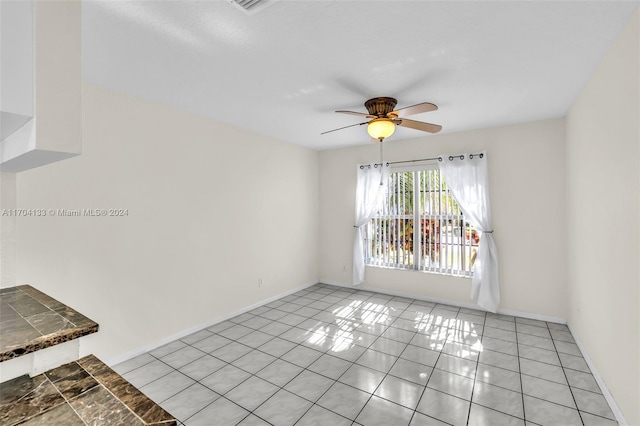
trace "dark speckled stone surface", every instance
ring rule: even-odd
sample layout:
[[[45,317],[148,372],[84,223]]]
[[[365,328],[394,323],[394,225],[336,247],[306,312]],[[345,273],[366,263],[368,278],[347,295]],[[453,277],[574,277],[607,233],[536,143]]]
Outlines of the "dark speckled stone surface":
[[[50,426],[54,425],[75,426],[86,426],[86,425],[68,404],[62,404],[51,409],[20,424],[20,426]]]
[[[26,388],[28,392],[24,394],[14,392],[14,397],[5,404],[0,407],[0,424],[5,425],[14,425],[22,421],[40,414],[52,408],[65,403],[65,400],[52,383],[45,378],[41,380],[40,376],[34,376],[37,386],[34,382],[33,390]],[[0,385],[3,394],[12,387],[13,380]]]
[[[77,361],[69,363],[33,377],[23,376],[0,384],[0,425],[6,426],[23,425],[71,426],[90,425],[110,425],[143,426],[152,425],[175,426],[176,422],[174,418],[94,356],[90,355]]]
[[[28,285],[23,285],[15,287],[0,289],[0,362],[14,358],[90,334],[98,331],[98,324],[76,311],[53,298]]]
[[[101,383],[105,387],[111,391],[124,404],[148,425],[165,425],[176,424],[172,416],[136,388],[94,356],[89,356],[78,360],[78,364],[80,365]]]

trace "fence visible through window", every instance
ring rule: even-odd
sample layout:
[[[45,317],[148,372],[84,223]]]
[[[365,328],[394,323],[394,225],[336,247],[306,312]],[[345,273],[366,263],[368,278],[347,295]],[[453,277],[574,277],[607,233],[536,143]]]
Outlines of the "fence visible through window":
[[[387,196],[375,217],[369,223],[366,235],[367,264],[373,266],[406,269],[414,269],[434,273],[468,277],[472,275],[472,268],[475,261],[480,236],[478,232],[465,221],[458,205],[440,176],[439,169],[405,171],[390,173]]]

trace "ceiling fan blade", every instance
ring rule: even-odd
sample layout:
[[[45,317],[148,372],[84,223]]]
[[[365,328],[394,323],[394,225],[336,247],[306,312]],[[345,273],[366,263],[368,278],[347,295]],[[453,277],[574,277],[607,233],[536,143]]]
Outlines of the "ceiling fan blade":
[[[389,115],[395,115],[398,117],[405,117],[411,115],[437,110],[439,108],[434,104],[425,102],[415,105],[406,107],[390,112]]]
[[[320,134],[322,135],[340,130],[356,126],[365,125],[363,124],[368,124],[368,122],[361,122],[363,123],[358,123],[350,125],[335,129],[323,132]]]
[[[377,118],[376,117],[366,113],[357,112],[351,111],[339,110],[334,112],[339,113],[366,117],[375,118]]]
[[[434,124],[412,120],[406,119],[400,119],[395,121],[397,125],[427,132],[431,133],[435,133],[439,132],[442,128],[442,126]]]

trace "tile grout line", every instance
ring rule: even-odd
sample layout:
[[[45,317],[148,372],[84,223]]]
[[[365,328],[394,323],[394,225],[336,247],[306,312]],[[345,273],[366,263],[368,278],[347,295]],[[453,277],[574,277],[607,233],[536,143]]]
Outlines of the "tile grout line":
[[[520,383],[520,391],[522,402],[523,412],[523,416],[525,424],[527,423],[526,408],[524,397],[524,393],[522,375],[522,370],[520,358],[520,346],[518,337],[517,323],[514,318],[514,329],[516,341],[515,343],[516,347],[516,351],[518,363],[518,376]]]
[[[554,347],[554,351],[542,348],[535,347],[538,349],[545,350],[554,353],[557,357],[560,363],[560,365],[553,364],[542,361],[525,358],[524,359],[531,361],[537,362],[556,367],[560,367],[563,371],[564,376],[573,398],[576,409],[580,414],[577,404],[569,383],[568,379],[566,375],[565,369],[562,364],[562,360],[559,354],[561,353],[567,355],[575,356],[575,355],[562,352],[558,352],[553,338],[551,333],[551,329],[548,325],[548,322],[545,322],[547,329],[551,338],[546,340],[550,340]],[[531,395],[526,395],[529,397],[565,408],[572,409],[572,408],[566,405],[539,397]],[[538,377],[528,374],[520,372],[521,379],[523,375],[545,381],[554,384],[562,385],[564,384],[555,381],[546,379],[542,377]],[[522,390],[523,400],[523,410],[524,408],[524,393]],[[573,371],[575,371],[582,372],[582,371],[568,368]],[[518,356],[518,361],[520,366],[520,356]],[[581,415],[580,415],[581,421],[584,424],[583,420]],[[520,343],[518,343],[518,354],[519,350]],[[581,388],[577,388],[585,391],[589,391]],[[531,346],[529,345],[523,344],[523,346]],[[522,386],[522,379],[521,381],[521,388]],[[524,420],[531,422],[531,420]],[[571,342],[565,342],[568,343],[573,343]],[[592,392],[596,394],[598,393]]]
[[[522,419],[509,413],[479,403],[475,403],[475,404],[514,418],[522,420]],[[491,386],[516,393],[523,394],[510,388],[504,387],[496,384],[486,383]],[[478,363],[483,365],[514,373],[520,373],[515,371],[503,368],[489,364],[482,363],[478,361]],[[438,368],[438,370],[442,371],[461,377],[465,378],[469,378],[469,377],[458,373],[445,370]],[[465,399],[458,396],[441,390],[437,390],[438,392],[460,399]],[[445,353],[447,355],[462,359],[466,359],[457,356]],[[560,404],[555,403],[551,401],[544,400],[544,401],[565,407]],[[558,383],[554,382],[548,381],[551,383]],[[533,398],[539,399],[541,398],[534,397]],[[547,381],[549,380],[541,379]],[[513,357],[517,356],[512,355]]]
[[[255,373],[252,373],[234,365],[232,363],[238,359],[242,358],[245,355],[241,355],[241,356],[228,363],[229,362],[227,362],[223,360],[220,361],[227,363],[225,364],[230,365],[236,368],[238,368],[242,370],[251,375],[241,382],[239,383],[234,387],[228,390],[223,394],[220,394],[214,390],[196,380],[195,382],[196,382],[205,387],[206,387],[217,394],[219,394],[221,398],[222,397],[223,397],[231,402],[234,402],[230,400],[227,398],[223,396],[226,395],[226,394],[242,384],[251,378],[251,376],[255,376],[260,379],[262,378],[258,377]],[[267,367],[279,359],[286,362],[290,362],[281,358],[282,356],[291,351],[295,349],[300,346],[302,346],[305,348],[311,349],[301,343],[297,343],[296,346],[292,347],[291,349],[275,359],[270,363],[266,365],[263,369]],[[174,370],[180,371],[179,370],[166,363],[166,362],[154,355],[151,355],[159,361],[163,362],[163,363],[171,368],[174,368]],[[381,335],[376,336],[376,339],[366,348],[368,349],[378,340],[384,332],[383,332],[379,334]],[[293,380],[299,375],[306,370],[313,372],[312,370],[308,370],[308,368],[302,368],[304,369],[288,382],[287,383],[287,384],[291,381]],[[162,357],[164,357],[168,356],[184,348],[180,348],[176,350],[166,354]],[[221,349],[223,347],[228,345],[229,343],[233,342],[240,343],[236,341],[238,340],[234,340],[228,339],[231,340],[231,341],[225,345],[217,349]],[[147,385],[156,381],[166,376],[164,375],[148,383]],[[333,379],[329,377],[325,376],[320,373],[316,373],[328,378],[329,379],[334,380],[334,382],[338,382],[338,379]],[[184,390],[184,389],[177,392],[177,393],[165,399],[165,400],[171,398],[171,397],[176,395]],[[347,362],[351,362],[352,365],[358,365],[360,364],[356,364],[355,360],[353,361],[349,361]],[[229,339],[226,337],[216,333],[212,333],[212,335],[217,335]],[[242,325],[242,323],[236,323],[232,321],[234,325]],[[181,341],[183,344],[184,342],[186,346],[191,346],[191,345],[185,342]],[[390,325],[386,327],[385,331],[389,329],[390,327]],[[283,387],[281,387],[277,385],[280,389],[284,389],[284,385]],[[271,397],[269,398],[262,403],[264,403],[270,399]],[[260,350],[257,348],[252,348],[252,349],[256,350]],[[293,328],[298,328],[295,326],[290,326]],[[181,372],[184,375],[190,378],[190,377],[185,374]],[[190,416],[191,417],[196,414],[197,414],[197,412]],[[404,314],[404,310],[405,312],[407,308],[406,307],[403,311]],[[253,411],[251,411],[250,414],[254,414]],[[322,396],[316,400],[317,402]],[[312,405],[316,405],[314,401]],[[214,356],[209,353],[208,355],[212,356]],[[281,323],[284,324],[289,325],[291,324]],[[233,325],[229,327],[229,328],[233,327]],[[322,354],[326,354],[326,350],[325,352]],[[198,360],[195,360],[191,362],[194,362]],[[216,373],[214,372],[210,373],[212,374]],[[202,408],[202,409],[206,408],[206,406]],[[241,408],[245,409],[245,408],[240,406]],[[277,337],[279,336],[274,336],[274,338]],[[169,374],[171,374],[172,373],[167,373],[167,375]],[[196,349],[200,349],[195,347],[194,347]],[[343,358],[335,357],[341,359]],[[239,406],[239,405],[235,403],[233,404],[235,404]],[[341,414],[337,413],[335,413],[339,415]],[[293,302],[288,302],[291,303],[295,303]],[[399,318],[400,318],[400,316],[396,317]],[[276,320],[271,320],[274,321],[278,321]],[[265,342],[265,344],[267,343],[269,342]],[[243,346],[247,346],[247,347],[249,346],[245,345]],[[204,351],[200,351],[202,352],[204,353]],[[266,352],[260,351],[264,353]],[[328,354],[331,356],[334,356],[332,355]],[[399,359],[399,355],[397,358]],[[292,365],[296,365],[296,366],[298,365],[294,364]],[[268,382],[272,384],[274,383]],[[346,386],[350,386],[350,387],[352,386],[348,385]],[[206,355],[203,355],[203,356],[204,357]],[[223,366],[221,369],[224,368]],[[274,396],[276,392],[277,393],[276,391],[274,394]],[[262,370],[261,368],[260,372]],[[308,408],[311,409],[311,408],[312,407]],[[196,343],[198,342],[193,342]],[[218,371],[220,370],[215,370]],[[392,402],[394,401],[389,401]],[[333,410],[328,410],[331,411]],[[371,297],[373,297],[372,295]],[[343,300],[345,300],[344,298]],[[336,303],[338,303],[337,301]],[[275,309],[277,309],[276,307]],[[223,329],[222,331],[224,331]],[[304,329],[303,331],[305,331]],[[211,336],[207,336],[209,337]],[[204,338],[203,339],[200,340],[203,340]],[[242,344],[241,342],[240,344]],[[314,350],[313,348],[312,350]],[[319,350],[318,352],[320,352]],[[269,353],[268,355],[270,355]],[[200,359],[199,357],[198,359]],[[218,357],[217,359],[219,359]],[[186,365],[188,365],[187,363]],[[299,365],[298,367],[300,367]],[[208,377],[207,375],[206,377]],[[193,378],[192,380],[194,380]],[[263,378],[262,380],[264,380]],[[356,387],[355,389],[357,389]],[[199,411],[201,411],[200,409]],[[408,346],[408,343],[407,344]],[[214,357],[215,359],[215,356]],[[395,362],[394,363],[395,365]],[[286,384],[285,385],[286,387]],[[328,392],[328,389],[327,390]],[[325,392],[326,394],[326,391]]]
[[[477,380],[478,370],[480,362],[479,359],[480,359],[481,351],[480,351],[477,358],[476,363],[476,369],[474,374],[472,390],[469,403],[469,409],[468,411],[466,425],[468,425],[470,420],[471,411],[473,403],[473,398],[475,390]],[[480,336],[480,343],[484,335],[486,320],[486,312],[485,314],[483,324],[482,336]]]
[[[370,395],[367,401],[360,410],[357,414],[353,420],[354,423],[358,417],[363,411],[367,405],[371,400],[375,394],[375,393],[380,386],[384,381],[393,367],[398,361],[400,358],[400,356],[404,351],[408,345],[408,342],[405,346],[405,347],[401,353],[397,356],[395,357],[396,359],[393,363],[389,369],[385,374],[383,378]],[[380,334],[371,344],[367,349],[368,350],[370,349],[376,351],[370,347],[380,338],[380,336],[390,328],[391,324],[389,324],[386,328],[383,333]],[[405,312],[408,308],[408,305],[402,312],[400,315]],[[364,351],[358,359],[357,357],[356,361],[362,356],[364,355]],[[413,413],[411,417],[409,420],[410,422],[413,417]],[[404,406],[397,404],[399,406],[404,408]],[[388,401],[395,404],[393,401]],[[401,317],[399,315],[396,319]],[[413,409],[413,410],[415,414],[415,409]],[[395,318],[393,322],[391,323],[395,322]],[[342,375],[346,374],[346,370],[344,374]],[[411,305],[410,303],[409,306]],[[355,360],[354,363],[355,365]]]
[[[397,319],[402,318],[401,316],[415,301],[415,299],[409,299],[413,301],[407,305],[397,317],[394,320],[391,324],[384,326],[387,327],[383,331],[376,335],[371,335],[377,337],[366,347],[365,351],[353,361],[349,361],[352,365],[343,373],[336,379],[331,379],[335,381],[334,382],[339,383],[352,388],[358,391],[369,393],[353,386],[339,381],[340,377],[342,377],[352,366],[356,365],[364,368],[368,368],[374,371],[381,372],[372,368],[356,363],[356,362],[366,351],[370,349],[375,352],[378,352],[384,355],[393,356],[389,354],[373,349],[372,347],[379,338],[391,328],[406,331],[406,330],[397,328],[392,326],[393,322]],[[354,424],[356,424],[356,419],[364,409],[368,403],[372,398],[374,396],[375,392],[380,385],[389,374],[389,372],[387,372],[380,383],[374,390],[370,395],[367,401],[363,406],[361,410],[358,412],[353,420],[349,419]],[[396,403],[385,398],[379,397],[391,403],[399,406],[404,408],[406,407]],[[395,356],[396,360],[390,368],[389,371],[392,369],[394,364],[400,359],[400,355]],[[333,383],[323,394],[317,401],[319,401],[322,397],[335,383]],[[410,344],[407,342],[399,342],[405,344],[405,348],[402,353],[406,350],[406,347]],[[366,299],[362,302],[364,303],[367,300],[375,296],[375,294]],[[321,407],[335,413],[335,412],[334,411],[321,406]],[[374,312],[376,311],[370,311],[365,308],[364,311]],[[366,334],[370,334],[365,331],[360,331]],[[398,341],[392,339],[388,339],[396,342]],[[434,307],[430,307],[431,311],[435,306]],[[414,336],[418,333],[414,332]],[[337,413],[336,413],[342,417],[345,417]],[[393,300],[394,296],[393,298],[388,300]]]
[[[570,392],[581,422],[584,426],[584,420],[581,413],[573,392],[573,391],[563,366],[562,361],[559,355],[558,354],[558,358],[560,363],[560,368],[562,369],[563,375],[567,383],[567,387],[568,387]],[[557,354],[558,353],[557,348],[553,339],[553,337],[547,324],[547,328],[551,337],[552,337],[551,340],[555,350]]]
[[[417,410],[418,407],[423,398],[434,371],[442,353],[442,349],[444,349],[444,345],[446,344],[446,338],[444,343],[441,348],[438,352],[438,355],[425,384],[424,388],[419,398],[410,421],[411,423],[417,412],[418,413],[425,415],[431,418],[435,418],[428,415]],[[434,307],[429,312],[428,316],[433,312]],[[440,419],[436,419],[437,420],[441,421]]]
[[[56,408],[60,406],[65,405],[69,406],[72,410],[83,423],[85,425],[87,424],[84,420],[69,403],[68,399],[67,399],[49,377],[45,373],[40,373],[44,376],[44,381],[35,388],[30,391],[26,394],[22,396],[19,400],[21,400],[30,394],[35,393],[35,391],[42,387],[47,383],[52,386],[56,393],[62,397],[63,402],[59,404],[49,407],[46,409],[33,414],[25,418],[19,419],[17,423],[12,423],[8,426],[17,426],[17,425],[27,421],[33,420]]]
[[[147,424],[144,420],[117,396],[113,393],[111,389],[107,388],[95,375],[88,371],[81,365],[74,361],[77,365],[91,377],[97,382],[97,386],[90,389],[86,390],[83,394],[92,390],[97,387],[101,387],[107,391],[111,397],[115,398],[121,405],[125,407],[127,411],[134,415],[136,418],[140,420],[142,424]],[[69,405],[83,422],[85,421],[76,410],[69,404]],[[77,399],[81,394],[80,394],[71,399]]]
[[[177,368],[173,367],[161,359],[167,356],[184,349],[184,347],[168,353],[163,356],[164,357],[159,358],[155,355],[148,353],[158,361],[174,370],[153,380],[141,387],[146,386],[159,380],[163,378],[176,371],[180,373],[190,379],[195,381],[194,383],[166,398],[161,402],[157,404],[159,405],[164,402],[182,392],[197,383],[213,392],[219,396],[219,398],[204,406],[183,420],[185,421],[194,416],[203,410],[217,401],[221,398],[223,398],[230,402],[247,411],[246,408],[242,407],[233,401],[228,399],[224,395],[239,386],[253,376],[253,374],[231,364],[246,354],[242,355],[230,362],[225,361],[212,355],[210,353],[206,353],[198,348],[186,343],[180,339],[176,340],[183,343],[187,346],[199,350],[206,354],[201,357],[197,359],[192,361],[194,362],[208,355],[225,363],[226,365],[212,372],[206,376],[202,379],[196,380],[182,372]],[[251,375],[240,382],[235,386],[226,391],[224,394],[217,392],[201,382],[205,378],[219,371],[229,365],[233,367],[241,370]],[[230,341],[216,350],[220,349],[228,345],[233,342],[237,341],[229,339]],[[213,332],[212,335],[217,335],[223,337],[225,337]],[[209,336],[199,340],[200,341],[212,336]],[[184,365],[186,366],[192,362],[186,364]],[[245,346],[249,347],[246,345],[242,345]],[[234,326],[230,326],[230,328]],[[185,366],[180,367],[181,368]]]
[[[362,391],[362,390],[348,384],[338,381],[349,369],[355,365],[357,365],[366,368],[370,368],[359,364],[356,364],[356,362],[366,351],[370,349],[376,351],[370,347],[381,337],[381,335],[389,329],[390,325],[388,325],[383,332],[376,336],[376,339],[371,342],[359,356],[352,361],[347,361],[351,363],[351,364],[346,370],[335,379],[329,378],[335,382],[316,400],[313,405],[317,405],[322,408],[332,412],[340,416],[349,420],[354,424],[356,423],[356,419],[369,401],[373,395],[373,392],[365,404],[362,408],[356,415],[354,419],[350,419],[332,410],[315,403],[318,401],[337,383],[339,383],[349,387],[351,387],[358,391]],[[371,295],[366,299],[361,302],[362,303],[366,302],[366,301],[375,296],[376,295]],[[375,312],[369,310],[365,308],[363,311],[370,312]],[[362,332],[366,334],[370,334],[363,331]],[[406,307],[402,312],[406,311]],[[353,329],[356,330],[359,326]],[[323,375],[323,377],[328,377],[326,376]],[[316,374],[321,374],[320,372]],[[400,316],[396,317],[399,318]],[[377,371],[377,370],[371,369]],[[391,300],[393,299],[388,299]]]
[[[376,336],[376,340],[381,337],[382,333],[383,334],[385,333],[383,332]],[[434,309],[437,304],[433,304],[435,305],[431,307],[431,311],[430,312]],[[392,324],[389,326],[387,326],[387,330],[390,329],[388,328],[393,326]],[[409,344],[408,342],[403,342],[401,343],[406,343],[407,347]],[[448,330],[451,328],[449,327],[444,327]],[[457,311],[458,313],[456,314],[459,314],[459,307]],[[404,309],[403,314],[405,310],[406,311],[407,308]],[[401,316],[396,317],[399,318],[401,318]],[[388,402],[392,402],[393,404],[393,400]],[[372,343],[370,346],[371,346],[374,344]],[[503,413],[507,415],[509,414],[505,413]],[[398,358],[399,358],[399,356],[395,357]],[[414,335],[416,334],[418,333],[414,333]],[[455,374],[457,373],[453,373],[451,374]],[[415,411],[414,409],[414,413],[415,415]],[[447,394],[446,392],[443,393]],[[355,362],[352,363],[355,364]],[[446,341],[445,344],[447,343]],[[456,355],[451,355],[454,356]],[[454,396],[456,395],[451,395]],[[400,315],[402,315],[401,313]],[[400,330],[402,330],[401,328]],[[466,377],[465,375],[464,377]],[[486,319],[486,316],[485,317]],[[406,347],[405,348],[406,350]],[[441,354],[441,351],[440,352]],[[437,361],[436,362],[437,364]],[[425,387],[426,389],[426,386]]]
[[[223,393],[217,392],[199,381],[197,383],[216,393],[222,398],[236,405],[242,409],[250,413],[239,421],[241,422],[252,414],[258,417],[262,420],[267,421],[256,414],[255,415],[255,410],[248,410],[247,408],[240,405],[234,401],[226,397],[225,395],[237,388],[246,382],[253,377],[255,377],[268,383],[279,388],[278,391],[275,392],[259,405],[256,409],[273,397],[275,394],[284,389],[284,386],[280,387],[280,386],[259,377],[256,373],[252,373],[232,364],[234,362],[251,352],[250,351],[229,362],[220,359],[210,354],[209,355],[226,363],[226,365],[206,376],[203,379],[212,375],[219,371],[227,366],[231,366],[235,368],[239,369],[248,374],[249,376],[234,386]],[[265,366],[257,371],[259,372],[266,368],[278,360],[287,361],[281,358],[283,356],[290,352],[302,344],[296,344],[296,345],[284,353],[279,357],[274,357],[275,359]],[[210,405],[216,402],[219,398],[207,405],[200,410],[194,413],[185,420],[185,421],[194,416],[198,413],[203,410]],[[232,341],[217,349],[220,349],[228,345],[233,342],[239,343],[236,340],[230,340]],[[257,348],[252,348],[246,345],[244,345],[254,350],[260,350]],[[259,352],[272,356],[272,355],[262,351]],[[294,377],[294,378],[301,374],[304,369]],[[215,335],[224,336],[214,333]],[[298,367],[298,365],[290,363]],[[239,344],[243,345],[244,344],[240,343]]]
[[[54,387],[59,394],[64,398],[65,402],[72,410],[77,417],[82,421],[84,425],[88,426],[88,425],[82,417],[77,411],[70,403],[70,402],[58,388],[45,373],[42,373],[46,378]],[[101,384],[97,380],[91,373],[87,372],[98,384],[100,386]],[[77,397],[88,391],[89,389],[76,396]],[[78,366],[84,370],[85,371],[83,367],[78,364]],[[76,397],[72,398],[73,399]]]
[[[256,409],[267,402],[269,400],[277,393],[281,390],[289,391],[285,389],[285,386],[295,379],[296,378],[305,371],[309,371],[313,373],[318,374],[331,380],[334,380],[334,382],[337,382],[337,379],[333,379],[329,377],[323,375],[323,374],[315,372],[311,370],[308,370],[308,368],[304,368],[296,364],[290,362],[284,359],[281,357],[301,346],[307,349],[314,350],[316,349],[309,348],[306,346],[302,344],[302,342],[298,343],[292,342],[290,341],[288,342],[295,343],[295,346],[290,349],[279,357],[274,357],[277,359],[275,359],[270,363],[257,372],[261,371],[278,360],[282,360],[282,361],[290,363],[302,369],[299,373],[287,382],[284,386],[280,386],[268,381],[267,382],[279,388],[279,390],[277,391],[259,405]],[[253,412],[256,410],[248,410],[244,407],[243,407],[231,400],[224,396],[226,395],[226,394],[239,386],[244,383],[252,377],[256,377],[261,380],[265,380],[258,376],[257,375],[257,374],[246,371],[239,367],[233,365],[231,361],[231,363],[227,363],[227,365],[231,365],[234,367],[242,370],[249,374],[250,374],[250,376],[232,388],[228,390],[223,394],[219,394],[220,396],[221,397],[233,403],[243,409],[247,411],[249,411],[249,415],[245,416],[245,418],[252,414],[255,415],[263,420],[264,420],[256,414]],[[308,401],[312,403],[312,404],[309,408],[301,417],[302,418],[314,405],[318,405],[316,403],[311,401],[307,400]],[[312,364],[323,355],[326,354],[327,351],[323,352],[321,352],[322,355],[321,355],[310,364],[309,363],[309,367]],[[331,386],[316,400],[317,402],[331,387]],[[335,303],[329,307],[327,309],[342,301],[346,299],[346,297],[340,301]],[[201,383],[200,382],[201,385],[206,387],[214,392],[216,392],[214,390]],[[292,326],[289,324],[279,322],[283,324],[288,325],[293,328],[297,328],[296,326]],[[235,361],[243,357],[245,355],[243,355],[234,360]],[[355,361],[348,361],[346,362],[351,362],[352,365],[355,364]],[[210,404],[198,411],[198,412],[203,410],[208,406],[212,404]],[[237,325],[241,325],[243,323],[233,323]],[[191,416],[188,418],[190,418],[197,414],[197,412]],[[254,350],[260,350],[257,348],[251,348]],[[278,320],[272,320],[270,321],[278,322]],[[232,342],[237,342],[237,340],[232,340]],[[299,329],[303,331],[307,331],[308,330]],[[280,336],[273,336],[273,338],[278,337]],[[339,413],[334,413],[341,416],[342,417]],[[282,332],[285,333],[290,330],[286,330],[288,331]],[[266,353],[266,352],[261,351],[259,352]],[[227,361],[221,360],[225,363]],[[286,302],[289,303],[295,303],[293,302]],[[214,372],[210,374],[214,374],[216,372]],[[327,409],[325,408],[321,406],[321,408]],[[332,409],[327,411],[332,411],[333,413]],[[220,334],[214,333],[215,334],[219,335]],[[222,337],[226,337],[224,336],[220,335]],[[328,354],[330,355],[328,356],[334,356],[332,355]],[[343,358],[335,357],[341,359]],[[245,420],[243,418],[241,421]],[[274,308],[272,309],[276,309],[278,308]],[[282,311],[280,312],[284,312],[286,311]],[[309,318],[307,319],[311,319],[313,318]],[[269,342],[265,342],[265,344],[267,343]],[[223,347],[225,346],[227,345],[223,345]],[[229,327],[230,328],[234,326]],[[300,420],[299,418],[298,421]]]
[[[262,420],[266,421],[254,413],[255,410],[248,410],[244,407],[238,404],[225,396],[227,394],[238,387],[246,382],[253,377],[255,377],[261,380],[264,380],[260,377],[255,374],[257,373],[252,373],[234,365],[232,363],[243,357],[252,351],[256,350],[267,355],[274,356],[263,351],[261,351],[257,348],[253,348],[247,345],[238,342],[238,339],[231,339],[213,331],[211,335],[216,335],[225,338],[231,341],[214,350],[216,351],[225,347],[234,342],[247,347],[252,350],[234,359],[230,362],[221,359],[216,357],[210,353],[206,354],[225,363],[226,365],[212,372],[206,376],[202,379],[195,381],[199,384],[215,393],[220,396],[216,400],[206,405],[185,419],[185,421],[194,416],[205,409],[209,406],[218,401],[218,399],[223,398],[244,410],[248,412],[247,416],[243,417],[240,421],[241,423],[245,419],[251,415],[254,415],[258,417]],[[227,366],[231,366],[235,368],[239,369],[250,375],[240,382],[223,393],[220,393],[209,387],[199,381],[202,380],[221,370]],[[300,343],[296,343],[292,348],[288,350],[279,357],[274,357],[275,359],[266,365],[257,372],[259,372],[266,368],[278,360],[289,362],[281,358],[284,354],[285,355],[301,345]],[[274,395],[284,388],[272,383],[265,380],[269,384],[273,385],[279,388],[276,392],[260,404],[256,409],[260,407],[260,406],[268,401]],[[230,319],[226,320],[235,324],[221,331],[224,331],[237,325],[242,325],[242,323],[236,323]],[[269,335],[273,337],[268,341],[270,341],[280,336]],[[304,368],[301,372],[292,379],[290,381],[292,380],[304,371]],[[190,344],[186,344],[189,346],[199,349],[199,348],[193,346]],[[278,320],[269,320],[275,322]],[[206,337],[198,341],[206,339]],[[252,332],[257,330],[252,329]],[[271,309],[276,309],[275,307]],[[253,314],[252,314],[254,316],[258,316]],[[294,325],[290,327],[295,327]],[[249,334],[251,333],[247,333],[247,335]],[[241,336],[241,338],[245,336]],[[265,342],[265,344],[269,342]],[[195,360],[191,362],[195,362]],[[297,365],[292,363],[293,365]],[[285,311],[280,311],[283,312]],[[240,314],[243,315],[245,314]],[[261,317],[264,318],[266,317]],[[285,324],[288,325],[290,324]],[[251,327],[246,327],[249,328]],[[198,342],[193,342],[196,343]]]
[[[355,365],[361,366],[360,364],[356,364],[356,361],[373,345],[382,334],[388,330],[389,326],[387,326],[384,332],[380,333],[372,343],[367,346],[361,355],[360,355],[352,361],[345,360],[341,358],[335,357],[350,363],[349,367],[341,374],[335,379],[326,376],[321,373],[315,372],[306,368],[304,369],[321,376],[326,377],[334,382],[316,399],[305,413],[296,421],[296,425],[304,416],[309,411],[316,405],[321,408],[331,412],[335,414],[352,422],[352,425],[356,423],[356,419],[360,413],[359,411],[354,419],[350,419],[332,410],[322,406],[316,403],[337,383],[354,388],[356,390],[361,391],[361,390],[345,383],[339,382],[339,380],[349,369]],[[361,302],[362,303],[376,295],[371,295],[366,299]],[[340,301],[342,302],[348,299],[348,295]],[[361,310],[370,312],[367,308]],[[356,330],[361,324],[353,328]],[[334,304],[327,308],[328,309],[334,306]],[[365,406],[371,398],[370,396],[369,399],[365,405]],[[362,331],[363,333],[368,334],[367,332]],[[364,405],[361,410],[364,409]],[[336,304],[339,303],[341,302],[336,302]],[[326,350],[325,354],[328,352]],[[362,366],[366,368],[368,367]],[[370,395],[373,396],[373,394]],[[351,293],[354,294],[356,293]],[[391,300],[393,299],[388,299]],[[334,355],[329,355],[332,356]],[[373,370],[376,371],[378,370]]]

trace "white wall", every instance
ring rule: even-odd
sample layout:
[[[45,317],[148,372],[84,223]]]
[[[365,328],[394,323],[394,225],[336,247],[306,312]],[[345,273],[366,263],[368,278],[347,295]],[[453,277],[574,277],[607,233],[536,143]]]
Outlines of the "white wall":
[[[83,155],[19,174],[17,182],[20,208],[70,209],[113,208],[129,209],[126,217],[70,217],[20,218],[17,225],[17,283],[29,283],[100,323],[100,332],[83,339],[82,353],[93,353],[108,361],[180,332],[318,279],[318,155],[315,151],[276,141],[204,118],[86,84],[83,88]],[[258,288],[258,277],[264,278],[264,285]]]
[[[0,288],[10,287],[16,285],[15,267],[16,255],[16,217],[14,211],[17,207],[16,190],[16,174],[0,172]]]
[[[630,425],[640,425],[640,273],[639,268],[640,220],[640,29],[640,11],[633,18],[597,69],[568,114],[567,123],[568,268],[570,310],[569,323],[576,337],[582,344]]]
[[[0,142],[2,142],[32,118],[34,114],[33,68],[34,62],[33,29],[33,5],[31,1],[0,2]],[[4,158],[4,144],[0,144],[0,168]]]
[[[0,3],[0,110],[14,114],[31,117],[34,115],[33,99],[34,95],[33,84],[34,49],[33,42],[33,1],[9,1]]]
[[[81,152],[82,111],[81,56],[81,2],[76,0],[65,1],[3,2],[3,12],[7,13],[12,25],[2,29],[4,44],[15,43],[21,54],[11,54],[15,49],[2,50],[2,74],[0,83],[11,82],[15,84],[2,84],[0,120],[0,168],[5,172],[18,172],[75,156]],[[27,112],[15,113],[14,108]]]
[[[71,154],[79,154],[82,149],[82,95],[81,2],[74,0],[65,1],[37,1],[34,8],[35,42],[35,78],[34,83],[35,97],[36,143],[38,150],[60,152]]]
[[[494,234],[500,255],[501,308],[562,318],[566,318],[565,189],[565,131],[563,118],[546,121],[457,133],[427,136],[403,141],[385,140],[385,161],[404,160],[434,157],[442,153],[454,153],[487,151],[489,167]],[[378,162],[378,145],[369,144],[359,147],[320,152],[321,253],[320,276],[326,282],[351,283],[355,181],[357,164]],[[367,267],[365,287],[369,287],[450,301],[461,304],[470,304],[470,279],[449,277],[412,271],[402,271]]]

